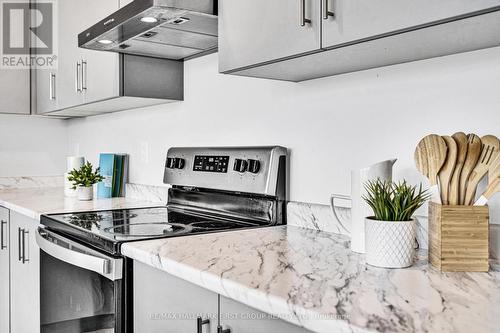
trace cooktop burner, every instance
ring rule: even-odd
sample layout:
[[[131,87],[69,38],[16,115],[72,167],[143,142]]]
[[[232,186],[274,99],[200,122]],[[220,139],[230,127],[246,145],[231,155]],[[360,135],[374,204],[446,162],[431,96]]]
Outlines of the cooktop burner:
[[[162,236],[175,235],[189,233],[193,228],[189,225],[184,225],[176,223],[137,223],[133,224],[125,224],[103,229],[104,231],[112,234],[124,235],[132,237],[151,237]]]
[[[115,254],[119,253],[122,242],[186,235],[260,226],[258,223],[245,222],[220,218],[171,209],[166,207],[127,209],[67,214],[59,214],[43,215],[40,221],[50,229],[62,232],[66,235],[90,244],[105,251]]]

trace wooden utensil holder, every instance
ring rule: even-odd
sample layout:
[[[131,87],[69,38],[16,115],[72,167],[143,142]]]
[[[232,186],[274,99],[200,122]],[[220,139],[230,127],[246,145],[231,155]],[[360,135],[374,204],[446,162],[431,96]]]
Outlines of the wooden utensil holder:
[[[488,206],[445,206],[431,202],[429,205],[429,261],[432,266],[444,272],[487,272],[489,269],[489,210]]]

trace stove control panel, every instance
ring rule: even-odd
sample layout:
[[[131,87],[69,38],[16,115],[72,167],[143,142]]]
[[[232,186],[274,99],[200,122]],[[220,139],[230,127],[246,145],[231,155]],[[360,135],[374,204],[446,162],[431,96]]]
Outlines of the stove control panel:
[[[268,147],[246,147],[180,148],[171,148],[168,152],[165,166],[164,183],[174,185],[189,187],[195,187],[228,191],[275,195],[279,176],[283,171],[287,162],[287,149],[279,146],[270,146]]]
[[[228,169],[229,160],[229,156],[207,156],[195,155],[194,160],[193,171],[210,172],[223,173],[227,173]]]

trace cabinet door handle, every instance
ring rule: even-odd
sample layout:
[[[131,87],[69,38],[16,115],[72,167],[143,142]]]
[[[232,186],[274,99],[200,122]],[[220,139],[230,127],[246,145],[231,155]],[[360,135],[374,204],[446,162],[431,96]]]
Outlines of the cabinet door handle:
[[[230,328],[224,329],[223,329],[221,325],[218,325],[217,328],[217,333],[231,333],[231,329]]]
[[[306,18],[305,10],[306,4],[306,0],[300,0],[300,26],[304,27],[307,24],[305,23],[311,24],[311,20]]]
[[[331,0],[324,0],[323,5],[323,18],[324,20],[328,20],[330,16],[333,17],[335,12],[329,11],[329,1]]]
[[[27,234],[29,238],[29,231],[22,229],[22,262],[23,264],[30,261],[26,257],[26,236]]]
[[[204,325],[208,324],[210,323],[210,319],[202,319],[202,317],[198,316],[197,319],[197,333],[202,333],[203,324]]]
[[[21,228],[18,227],[18,261],[22,261],[22,257],[21,242],[22,242],[21,237]]]
[[[56,98],[56,74],[54,73],[50,73],[49,82],[49,88],[50,92],[49,93],[49,99],[51,100],[55,100]]]
[[[80,80],[81,68],[82,66],[80,62],[77,62],[76,65],[76,91],[77,93],[81,93],[82,92],[81,85],[81,78]]]
[[[82,91],[88,90],[87,89],[87,62],[86,60],[82,60],[81,63],[81,78],[82,82],[81,85]]]
[[[4,245],[4,225],[7,225],[7,222],[3,220],[1,220],[0,225],[0,250],[8,249],[6,245]]]

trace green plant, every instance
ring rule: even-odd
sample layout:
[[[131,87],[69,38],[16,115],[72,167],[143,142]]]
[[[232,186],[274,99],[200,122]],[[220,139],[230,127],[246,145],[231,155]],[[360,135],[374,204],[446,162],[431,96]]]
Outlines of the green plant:
[[[425,203],[430,197],[426,190],[422,190],[422,184],[418,187],[409,185],[405,181],[397,183],[390,181],[382,181],[379,179],[365,183],[365,187],[367,194],[363,198],[373,210],[376,220],[387,221],[410,221],[415,211]]]
[[[69,172],[68,179],[70,181],[73,183],[73,189],[76,189],[78,186],[89,187],[105,179],[100,174],[100,168],[98,168],[93,171],[92,163],[88,162],[82,166],[79,170],[75,169]]]

